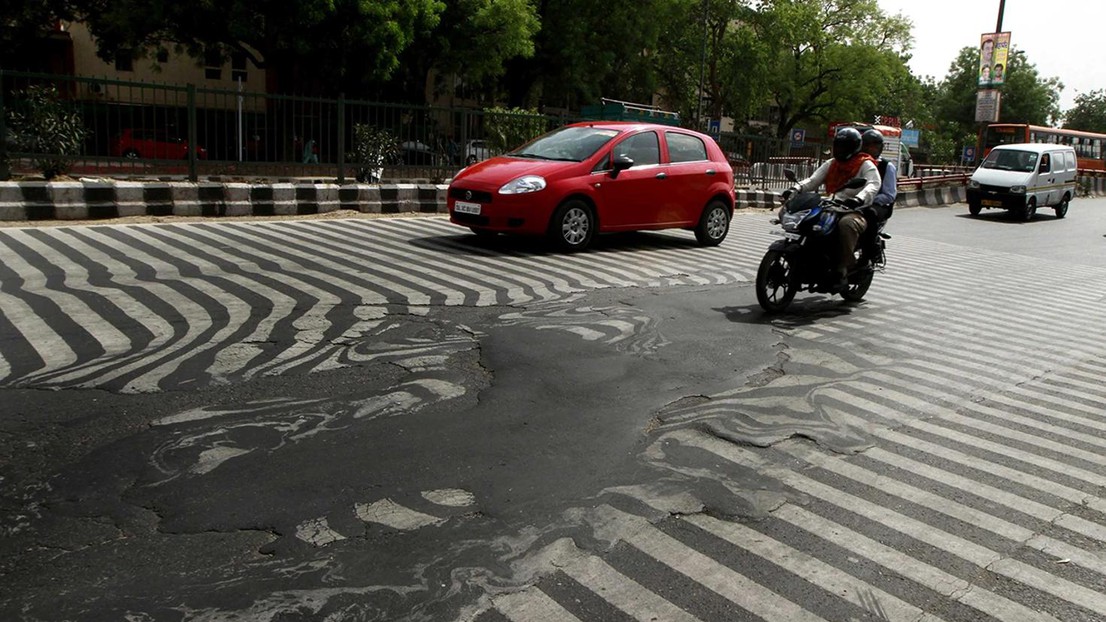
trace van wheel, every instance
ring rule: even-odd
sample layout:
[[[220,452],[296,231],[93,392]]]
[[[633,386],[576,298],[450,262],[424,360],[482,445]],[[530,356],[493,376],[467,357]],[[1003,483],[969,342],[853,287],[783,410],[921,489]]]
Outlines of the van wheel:
[[[1065,195],[1061,203],[1054,208],[1055,214],[1057,218],[1064,218],[1068,210],[1069,205],[1070,201],[1070,195],[1065,194]]]
[[[1035,198],[1029,198],[1020,215],[1022,221],[1028,222],[1034,217],[1037,207]]]
[[[977,202],[973,202],[969,201],[968,207],[970,215],[974,216],[978,216],[981,212],[981,204]]]

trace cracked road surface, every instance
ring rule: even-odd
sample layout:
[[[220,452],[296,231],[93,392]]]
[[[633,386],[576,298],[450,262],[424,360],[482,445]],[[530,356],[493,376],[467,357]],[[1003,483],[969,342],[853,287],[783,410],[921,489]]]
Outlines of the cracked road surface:
[[[0,515],[0,618],[35,620],[1106,620],[1106,469],[1101,377],[1106,339],[1086,330],[1105,319],[1106,256],[1058,243],[1091,245],[1096,199],[1074,203],[1068,219],[1013,224],[999,217],[966,219],[958,208],[899,210],[889,228],[891,265],[862,304],[801,294],[790,315],[762,316],[749,282],[771,234],[764,214],[738,213],[726,245],[697,249],[688,233],[605,238],[593,253],[552,256],[513,239],[479,242],[438,219],[116,227],[0,231],[3,307]],[[995,322],[993,309],[1025,310]]]

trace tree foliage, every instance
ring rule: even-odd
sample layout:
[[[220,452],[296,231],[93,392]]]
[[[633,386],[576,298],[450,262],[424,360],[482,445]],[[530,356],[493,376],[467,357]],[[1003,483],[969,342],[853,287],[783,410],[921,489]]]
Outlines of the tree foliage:
[[[76,14],[88,23],[102,57],[109,61],[119,54],[137,54],[172,44],[198,58],[211,51],[244,53],[256,65],[287,77],[295,70],[340,89],[344,83],[388,79],[400,67],[400,56],[421,33],[434,29],[446,4],[440,0],[240,0],[182,2],[171,0],[71,0]]]
[[[1106,133],[1106,90],[1097,90],[1087,93],[1081,93],[1074,98],[1074,107],[1065,113],[1064,127],[1074,129],[1093,132]]]
[[[753,24],[759,39],[767,47],[766,82],[770,103],[778,110],[777,135],[784,138],[798,124],[813,122],[822,124],[829,120],[870,117],[874,113],[888,113],[878,109],[879,103],[888,99],[890,85],[904,82],[908,73],[902,56],[910,40],[910,23],[900,17],[888,16],[879,9],[876,0],[764,0]]]

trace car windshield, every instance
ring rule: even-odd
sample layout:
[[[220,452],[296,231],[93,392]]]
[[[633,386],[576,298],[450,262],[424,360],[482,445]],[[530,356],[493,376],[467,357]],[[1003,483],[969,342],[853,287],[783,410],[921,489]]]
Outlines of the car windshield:
[[[982,168],[995,169],[1024,172],[1032,172],[1035,168],[1038,158],[1038,154],[1032,152],[1007,149],[996,149],[991,151],[982,163]]]
[[[594,154],[620,132],[616,130],[591,127],[566,127],[547,134],[507,154],[514,157],[577,162],[585,160]]]

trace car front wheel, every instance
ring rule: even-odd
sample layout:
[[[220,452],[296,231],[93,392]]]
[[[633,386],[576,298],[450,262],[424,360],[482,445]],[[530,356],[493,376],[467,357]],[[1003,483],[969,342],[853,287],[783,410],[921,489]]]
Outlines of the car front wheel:
[[[556,210],[550,224],[548,235],[554,246],[563,251],[574,252],[587,248],[595,234],[596,222],[593,210],[585,201],[574,199],[565,202]]]
[[[728,232],[730,221],[730,215],[728,207],[725,202],[715,199],[709,203],[703,211],[695,231],[696,239],[701,246],[716,246],[724,240]]]

